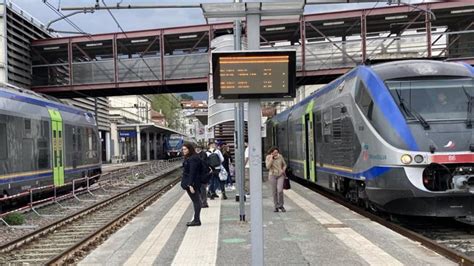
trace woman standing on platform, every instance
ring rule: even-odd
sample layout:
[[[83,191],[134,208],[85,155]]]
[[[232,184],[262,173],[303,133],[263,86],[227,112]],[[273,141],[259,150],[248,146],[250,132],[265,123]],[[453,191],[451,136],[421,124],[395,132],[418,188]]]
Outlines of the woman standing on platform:
[[[187,193],[191,199],[193,203],[194,211],[194,217],[193,221],[187,223],[187,226],[201,226],[200,215],[201,209],[200,186],[200,170],[201,165],[200,160],[197,155],[194,148],[191,144],[183,144],[182,152],[183,152],[185,159],[183,163],[183,174],[181,182],[181,186]]]
[[[274,204],[274,212],[278,212],[280,210],[283,212],[287,212],[283,205],[284,203],[283,187],[284,179],[286,178],[285,171],[287,166],[283,157],[279,152],[279,149],[276,147],[272,147],[268,152],[266,158],[266,167],[269,171],[269,180],[271,184]]]
[[[222,147],[222,151],[224,159],[222,165],[227,172],[228,173],[228,177],[226,181],[226,187],[230,189],[232,187],[233,183],[230,168],[231,163],[232,165],[232,158],[230,152],[229,146],[226,145],[228,144],[223,144]]]

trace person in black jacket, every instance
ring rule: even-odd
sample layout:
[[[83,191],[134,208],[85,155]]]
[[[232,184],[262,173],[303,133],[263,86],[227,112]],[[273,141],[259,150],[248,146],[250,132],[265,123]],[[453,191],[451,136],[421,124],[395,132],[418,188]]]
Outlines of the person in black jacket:
[[[194,211],[194,217],[193,221],[187,223],[187,226],[200,226],[201,224],[200,216],[201,208],[201,200],[200,195],[201,183],[199,173],[200,175],[201,168],[200,170],[201,165],[200,160],[196,154],[195,150],[193,146],[189,144],[184,144],[182,149],[185,159],[183,163],[183,174],[181,182],[181,187],[187,192],[193,203]]]
[[[207,200],[207,189],[209,177],[211,173],[211,169],[207,163],[207,155],[206,151],[203,150],[202,146],[198,146],[197,148],[196,146],[196,153],[199,158],[201,161],[201,167],[203,167],[201,174],[208,172],[207,173],[206,178],[201,177],[201,192],[200,190],[201,201],[202,205],[200,206],[203,208],[208,208],[209,206]],[[204,182],[204,179],[208,180],[206,181],[208,182]]]

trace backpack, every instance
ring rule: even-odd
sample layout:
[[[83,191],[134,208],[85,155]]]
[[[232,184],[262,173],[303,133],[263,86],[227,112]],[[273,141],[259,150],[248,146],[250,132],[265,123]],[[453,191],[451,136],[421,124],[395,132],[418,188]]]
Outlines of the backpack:
[[[207,161],[208,165],[213,168],[219,167],[221,164],[220,158],[219,157],[217,153],[213,152],[208,156]]]
[[[208,184],[210,180],[211,176],[209,167],[205,160],[200,159],[200,170],[199,175],[201,183],[202,184]]]

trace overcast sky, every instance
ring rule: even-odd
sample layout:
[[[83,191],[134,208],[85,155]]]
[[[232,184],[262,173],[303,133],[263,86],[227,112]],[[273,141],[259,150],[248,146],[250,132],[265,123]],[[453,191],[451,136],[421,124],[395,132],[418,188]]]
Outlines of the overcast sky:
[[[126,31],[181,26],[187,25],[206,24],[201,9],[144,9],[142,10],[136,9],[130,10],[113,10],[112,12],[122,27]],[[92,33],[119,32],[120,30],[110,15],[106,10],[101,10],[91,14],[78,14],[71,17],[70,19],[85,32]],[[44,24],[59,17],[56,13],[52,10],[41,0],[10,0],[15,4],[26,11]],[[382,6],[386,4],[387,0],[381,0],[377,3],[352,4],[312,5],[306,7],[305,13],[325,12],[344,9],[371,8],[375,6]],[[198,1],[160,0],[105,0],[106,6],[114,6],[121,1],[121,5],[134,4],[174,4],[181,3],[185,4],[189,3],[222,2],[234,2],[227,0],[202,0]],[[96,0],[47,0],[53,7],[80,6],[94,6]],[[53,29],[67,31],[75,31],[69,24],[64,21],[60,21],[55,23],[51,26]],[[101,6],[103,6],[102,0],[99,0]],[[422,2],[420,1],[412,0],[411,2]],[[70,11],[64,11],[65,15]]]

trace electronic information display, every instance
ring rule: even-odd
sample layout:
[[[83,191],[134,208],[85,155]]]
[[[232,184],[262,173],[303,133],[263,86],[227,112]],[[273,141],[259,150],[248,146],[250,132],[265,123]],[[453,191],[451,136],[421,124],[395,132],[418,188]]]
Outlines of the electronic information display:
[[[295,97],[296,62],[296,51],[291,51],[274,50],[270,51],[248,51],[212,53],[213,71],[213,87],[214,99],[219,100],[261,98],[265,99],[286,98],[290,99]]]

